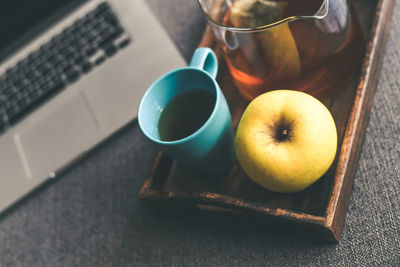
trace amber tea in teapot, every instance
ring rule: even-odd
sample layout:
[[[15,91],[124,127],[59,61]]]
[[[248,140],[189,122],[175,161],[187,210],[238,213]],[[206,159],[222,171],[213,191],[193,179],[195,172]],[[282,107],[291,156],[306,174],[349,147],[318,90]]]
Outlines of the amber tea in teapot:
[[[316,96],[330,93],[344,81],[351,76],[358,67],[363,53],[363,38],[357,21],[351,13],[346,0],[236,0],[232,1],[224,0],[199,0],[201,6],[222,49],[225,58],[235,83],[243,96],[250,100],[264,92],[276,89],[290,89],[304,91]]]

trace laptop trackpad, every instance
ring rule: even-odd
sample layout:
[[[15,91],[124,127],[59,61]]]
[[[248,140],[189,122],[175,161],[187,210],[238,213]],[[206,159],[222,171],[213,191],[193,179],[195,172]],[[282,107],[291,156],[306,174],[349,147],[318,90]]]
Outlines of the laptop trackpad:
[[[33,123],[19,132],[19,137],[23,153],[25,154],[27,164],[32,174],[32,178],[39,177],[47,177],[50,173],[58,170],[87,150],[92,142],[96,137],[99,127],[95,117],[82,94],[78,94],[70,98],[57,107],[51,112],[38,119]]]

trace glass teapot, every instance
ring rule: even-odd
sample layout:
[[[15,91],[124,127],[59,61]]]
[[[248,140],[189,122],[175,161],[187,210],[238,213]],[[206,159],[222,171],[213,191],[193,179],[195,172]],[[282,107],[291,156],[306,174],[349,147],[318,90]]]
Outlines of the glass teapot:
[[[290,89],[304,91],[318,97],[325,94],[331,93],[350,77],[358,67],[363,53],[363,38],[358,22],[352,14],[346,0],[198,0],[201,7],[222,50],[234,81],[242,96],[249,100],[266,91],[277,89]]]

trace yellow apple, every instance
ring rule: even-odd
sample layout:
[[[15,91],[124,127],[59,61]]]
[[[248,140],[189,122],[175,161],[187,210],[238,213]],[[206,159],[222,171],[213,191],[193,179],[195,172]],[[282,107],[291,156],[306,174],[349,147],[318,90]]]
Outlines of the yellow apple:
[[[272,191],[286,193],[301,191],[317,181],[328,169],[335,158],[337,147],[337,132],[335,123],[329,111],[320,101],[308,94],[302,92],[289,90],[277,90],[268,92],[257,97],[247,107],[239,123],[235,140],[235,147],[238,160],[245,173],[255,182]]]

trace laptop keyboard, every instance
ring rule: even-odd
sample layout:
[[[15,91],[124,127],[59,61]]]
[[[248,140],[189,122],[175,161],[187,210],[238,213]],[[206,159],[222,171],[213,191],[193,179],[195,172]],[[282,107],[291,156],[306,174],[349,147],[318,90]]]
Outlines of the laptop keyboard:
[[[0,134],[4,132],[36,107],[58,92],[66,88],[69,84],[73,83],[112,56],[131,42],[130,38],[126,33],[108,3],[102,3],[96,8],[54,37],[48,42],[6,71],[0,78]]]

